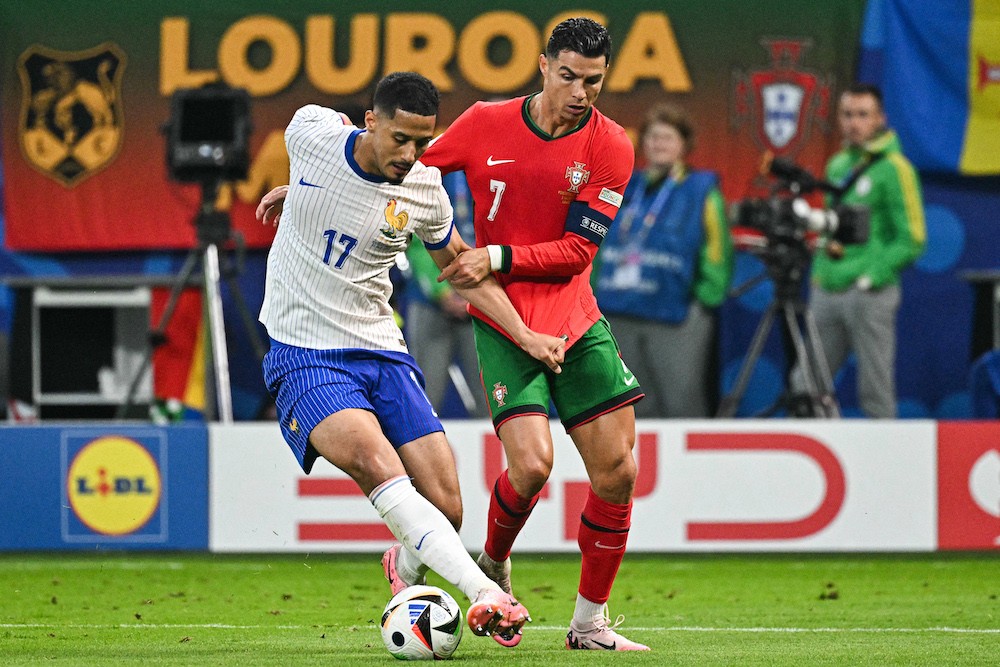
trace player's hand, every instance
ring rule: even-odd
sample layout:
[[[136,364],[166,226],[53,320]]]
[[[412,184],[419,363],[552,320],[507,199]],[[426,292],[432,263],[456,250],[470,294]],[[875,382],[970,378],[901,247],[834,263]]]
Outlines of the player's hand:
[[[489,253],[486,248],[475,248],[460,253],[444,268],[438,278],[438,282],[449,281],[454,287],[465,289],[474,287],[484,280],[491,273]]]
[[[545,364],[555,373],[561,373],[561,364],[564,360],[567,337],[555,337],[530,331],[527,336],[521,343],[521,347],[533,357]]]
[[[288,192],[288,185],[283,185],[275,188],[263,196],[256,210],[256,219],[264,224],[278,225],[283,208],[283,204]]]

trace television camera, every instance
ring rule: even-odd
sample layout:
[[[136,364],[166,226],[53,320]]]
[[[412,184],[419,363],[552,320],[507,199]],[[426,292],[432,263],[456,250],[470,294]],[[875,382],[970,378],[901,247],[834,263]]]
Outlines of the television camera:
[[[759,233],[749,235],[749,240],[740,235],[743,248],[761,257],[778,290],[796,290],[800,288],[815,245],[821,241],[825,242],[825,251],[838,259],[843,253],[843,246],[867,242],[870,226],[870,212],[866,207],[853,204],[844,204],[839,201],[846,189],[816,178],[805,169],[785,160],[772,159],[768,166],[768,172],[777,179],[769,197],[745,199],[735,206],[731,216],[733,226]],[[818,190],[831,195],[833,202],[830,208],[812,207],[803,196]]]
[[[731,221],[738,247],[760,257],[767,272],[733,290],[736,296],[748,291],[766,277],[770,277],[775,286],[775,296],[759,325],[731,393],[722,399],[718,412],[721,417],[734,417],[777,315],[784,318],[787,346],[795,352],[790,355],[790,368],[798,368],[804,390],[796,393],[786,389],[776,404],[764,414],[772,414],[784,406],[793,414],[804,416],[839,417],[839,409],[834,398],[832,377],[820,343],[815,322],[803,297],[804,282],[814,249],[821,246],[833,258],[843,257],[845,245],[864,243],[869,237],[870,213],[866,207],[841,203],[840,199],[853,183],[853,178],[839,187],[817,178],[801,167],[785,160],[767,158],[765,164],[767,172],[776,179],[768,198],[747,199],[737,203],[731,212]],[[830,195],[832,206],[825,208],[814,208],[804,196],[817,191]]]
[[[209,375],[215,386],[215,392],[205,391],[209,409],[222,423],[231,423],[233,419],[227,340],[223,316],[220,279],[225,279],[239,311],[248,338],[258,359],[262,359],[266,350],[235,277],[242,270],[243,236],[233,231],[229,214],[216,206],[221,187],[226,183],[247,178],[250,163],[249,138],[252,128],[249,92],[220,84],[210,84],[199,88],[181,88],[173,92],[170,102],[170,120],[161,128],[166,140],[166,163],[170,178],[181,183],[198,183],[201,189],[201,202],[193,221],[198,245],[191,249],[173,284],[167,303],[156,327],[149,332],[149,345],[145,359],[135,376],[118,415],[122,417],[131,404],[140,381],[149,368],[154,350],[167,341],[166,330],[183,290],[193,283],[203,285],[212,365]],[[227,262],[223,250],[228,243],[235,247],[235,258]],[[201,265],[200,279],[194,274]]]

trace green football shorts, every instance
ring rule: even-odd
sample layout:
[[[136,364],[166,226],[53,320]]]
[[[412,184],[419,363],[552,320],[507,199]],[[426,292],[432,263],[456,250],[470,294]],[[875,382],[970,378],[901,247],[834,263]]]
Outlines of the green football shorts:
[[[550,402],[554,405],[567,432],[604,414],[639,400],[644,396],[637,380],[621,358],[619,349],[606,320],[602,317],[566,353],[561,374],[555,374],[541,362],[534,359],[500,332],[477,319],[473,319],[477,352],[488,404],[495,429],[507,420],[520,415],[537,414],[548,416]]]

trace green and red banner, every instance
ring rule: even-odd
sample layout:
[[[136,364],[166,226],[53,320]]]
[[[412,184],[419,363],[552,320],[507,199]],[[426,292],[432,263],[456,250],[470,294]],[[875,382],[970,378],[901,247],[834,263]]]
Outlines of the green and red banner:
[[[247,180],[224,186],[217,205],[230,211],[233,225],[253,247],[267,246],[273,231],[256,224],[252,211],[261,194],[288,178],[281,132],[296,108],[306,103],[367,108],[375,82],[388,71],[416,70],[433,80],[442,92],[441,128],[475,100],[528,94],[539,89],[538,58],[551,27],[568,16],[589,15],[607,24],[615,46],[599,108],[634,132],[649,105],[667,100],[682,104],[693,115],[698,133],[692,163],[718,171],[726,197],[732,200],[752,190],[763,150],[792,159],[817,172],[836,147],[832,123],[835,95],[853,74],[864,0],[812,3],[666,0],[604,3],[586,8],[572,2],[503,2],[485,9],[454,1],[393,3],[359,0],[348,7],[320,0],[227,2],[58,0],[44,4],[4,3],[0,8],[0,95],[6,246],[20,251],[72,251],[187,248],[194,244],[200,188],[169,178],[163,127],[170,119],[170,97],[176,90],[218,83],[246,89],[251,97],[251,163]]]

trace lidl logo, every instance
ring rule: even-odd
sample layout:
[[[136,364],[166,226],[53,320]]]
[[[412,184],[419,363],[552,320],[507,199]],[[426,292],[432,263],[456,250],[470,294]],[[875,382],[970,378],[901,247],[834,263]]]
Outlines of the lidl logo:
[[[84,440],[77,448],[69,442],[66,452],[69,463],[66,475],[66,491],[69,507],[74,517],[89,531],[105,536],[124,536],[148,532],[149,525],[160,507],[163,484],[159,464],[147,447],[133,439],[121,436],[113,435]]]

